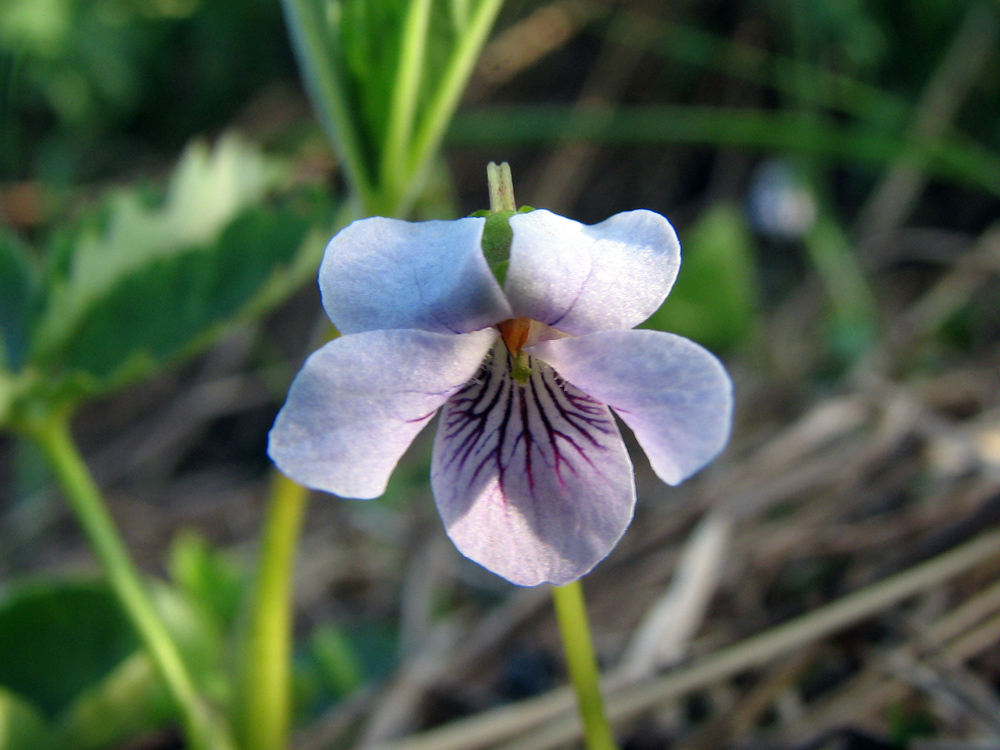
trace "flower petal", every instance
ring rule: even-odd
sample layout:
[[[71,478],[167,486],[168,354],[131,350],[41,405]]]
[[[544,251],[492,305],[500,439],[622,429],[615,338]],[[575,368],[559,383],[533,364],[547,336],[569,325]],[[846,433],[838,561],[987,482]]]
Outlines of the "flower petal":
[[[433,451],[431,479],[434,494],[449,536],[464,555],[518,585],[565,584],[582,576],[611,551],[631,521],[635,500],[634,473],[618,429],[608,409],[580,392],[543,363],[534,360],[528,382],[523,385],[512,379],[510,356],[502,343],[497,344],[476,379],[450,399],[443,409]]]
[[[731,426],[733,401],[731,381],[720,362],[710,353],[690,340],[668,333],[644,330],[600,332],[581,337],[547,341],[524,351],[547,362],[588,395],[612,407],[633,431],[658,477],[675,486],[709,463],[726,446]]]
[[[442,333],[465,333],[485,328],[511,316],[510,308],[484,257],[481,247],[484,218],[470,218],[448,221],[409,222],[379,217],[357,220],[337,234],[328,244],[320,270],[319,281],[324,306],[331,320],[343,334],[382,329],[417,329]]]
[[[600,330],[632,328],[648,318],[661,304],[673,285],[680,265],[680,246],[674,230],[664,217],[646,209],[617,214],[596,225],[588,226],[543,210],[511,216],[510,223],[513,233],[509,267],[505,283],[505,292],[515,315],[533,319],[574,335],[581,335]]]
[[[439,407],[477,372],[497,335],[494,329],[462,335],[446,335],[420,331],[375,331],[340,337],[311,355],[293,382],[286,402],[278,415],[269,436],[268,453],[283,473],[307,486],[346,497],[369,499],[384,493],[388,478],[402,454]]]

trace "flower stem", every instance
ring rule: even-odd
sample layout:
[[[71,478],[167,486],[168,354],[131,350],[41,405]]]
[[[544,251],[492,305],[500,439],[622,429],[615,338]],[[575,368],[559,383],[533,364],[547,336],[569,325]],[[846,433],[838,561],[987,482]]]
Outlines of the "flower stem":
[[[605,714],[600,688],[598,668],[592,642],[581,583],[577,581],[565,586],[552,588],[553,601],[563,641],[568,671],[576,693],[578,709],[584,728],[587,750],[618,750]]]
[[[280,750],[287,747],[291,712],[290,669],[292,646],[291,618],[294,564],[308,497],[308,489],[275,472],[266,515],[247,631],[240,649],[237,710],[238,732],[243,750]]]
[[[494,162],[490,162],[487,166],[487,174],[491,214],[503,211],[516,211],[516,206],[513,189],[511,170],[507,162],[503,162],[499,166]]]
[[[198,693],[176,645],[159,616],[142,582],[140,574],[129,554],[99,491],[71,436],[68,415],[59,413],[39,418],[28,427],[28,431],[40,445],[55,473],[71,506],[100,561],[120,604],[138,633],[150,657],[182,715],[188,740],[193,750],[230,750],[234,748],[228,729]]]

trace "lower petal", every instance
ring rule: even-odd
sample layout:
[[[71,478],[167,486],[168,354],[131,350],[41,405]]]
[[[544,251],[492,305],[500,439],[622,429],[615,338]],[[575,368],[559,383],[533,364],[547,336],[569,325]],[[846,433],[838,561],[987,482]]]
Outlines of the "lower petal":
[[[518,585],[565,584],[583,576],[611,551],[631,521],[635,500],[634,474],[621,435],[608,409],[562,379],[554,370],[538,360],[531,361],[531,375],[523,385],[512,378],[510,356],[502,343],[498,343],[474,380],[444,405],[434,446],[431,480],[434,494],[449,536],[464,555]]]
[[[525,350],[549,363],[584,392],[612,407],[633,431],[658,476],[670,485],[679,484],[714,459],[727,443],[731,426],[733,402],[731,380],[722,365],[711,353],[688,339],[664,332],[641,330],[618,330],[594,333],[579,337],[547,341]]]
[[[476,373],[498,333],[489,329],[468,334],[450,335],[411,330],[372,331],[344,336],[331,342],[312,354],[292,383],[288,396],[269,435],[268,453],[282,472],[304,485],[346,497],[368,499],[383,495],[389,476],[405,450],[438,408]]]

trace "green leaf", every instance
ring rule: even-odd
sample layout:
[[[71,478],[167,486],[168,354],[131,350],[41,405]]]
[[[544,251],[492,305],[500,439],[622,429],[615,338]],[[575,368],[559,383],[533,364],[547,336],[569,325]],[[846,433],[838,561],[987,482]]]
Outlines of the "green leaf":
[[[390,110],[394,80],[397,69],[403,23],[407,3],[400,0],[391,0],[374,3],[363,0],[344,0],[335,4],[340,9],[340,22],[337,27],[348,74],[348,95],[352,102],[352,110],[360,114],[362,125],[362,134],[369,174],[376,175],[380,158],[378,151],[383,143]]]
[[[741,210],[733,204],[719,204],[707,210],[685,235],[682,244],[683,260],[677,282],[662,306],[641,327],[678,333],[713,348],[723,349],[743,341],[757,321],[758,295],[754,256],[754,241]]]
[[[38,750],[49,745],[47,731],[44,718],[37,708],[13,692],[0,686],[0,750]]]
[[[856,253],[843,229],[830,214],[822,214],[812,229],[804,239],[804,247],[824,286],[830,303],[829,332],[829,346],[832,354],[844,362],[855,361],[872,343],[876,335],[875,304]]]
[[[126,278],[158,261],[166,261],[195,247],[209,247],[216,241],[221,231],[250,206],[257,204],[281,179],[281,169],[263,157],[258,150],[234,136],[225,136],[211,150],[202,142],[194,142],[184,152],[169,182],[162,206],[151,207],[141,193],[135,190],[122,190],[109,197],[104,221],[86,227],[80,235],[65,243],[62,252],[53,254],[46,308],[35,334],[35,348],[43,350],[57,349],[72,336],[79,320],[95,302],[105,297]]]
[[[390,180],[398,176],[405,180],[411,177],[405,164],[390,164],[393,174],[381,174],[389,124],[397,121],[398,112],[393,111],[398,76],[415,73],[405,66],[401,71],[400,59],[407,31],[406,19],[412,3],[405,0],[385,0],[375,3],[365,0],[335,0],[328,5],[334,9],[325,15],[333,20],[332,34],[337,39],[331,46],[337,51],[337,63],[344,71],[345,94],[350,104],[349,110],[358,114],[357,124],[367,173],[375,179]],[[470,9],[467,2],[464,10],[458,11],[455,2],[442,2],[435,0],[431,4],[426,33],[421,45],[420,71],[414,76],[415,83],[404,99],[416,101],[414,117],[418,121],[441,87],[456,47],[462,42]],[[405,150],[409,151],[409,132]]]
[[[162,727],[178,718],[176,707],[160,677],[145,653],[141,650],[133,653],[114,668],[99,682],[81,691],[67,708],[55,718],[55,746],[62,750],[100,750],[147,731]],[[229,695],[223,668],[223,634],[216,620],[183,592],[153,580],[151,588],[156,608],[178,646],[184,660],[199,686],[213,700],[224,704]]]
[[[314,198],[290,201],[276,209],[264,208],[247,210],[229,225],[210,247],[191,247],[152,259],[121,274],[63,326],[62,336],[34,353],[34,359],[45,372],[88,392],[100,392],[149,374],[208,341],[218,328],[241,314],[262,309],[276,302],[314,271],[322,251],[323,239],[309,233],[325,212],[324,202]]]
[[[110,591],[102,584],[80,581],[42,581],[22,585],[0,598],[0,642],[6,646],[0,650],[0,684],[35,704],[44,714],[51,717],[70,703],[83,689],[100,681],[124,658],[135,650],[137,643],[130,627]]]
[[[223,684],[222,661],[224,634],[218,622],[207,612],[189,599],[183,592],[158,580],[152,580],[151,590],[155,607],[177,646],[181,655],[196,683],[206,691],[212,693],[225,692],[228,688]]]
[[[309,639],[310,652],[318,667],[320,677],[333,694],[339,696],[347,696],[354,692],[364,681],[363,669],[349,640],[339,628],[333,625],[326,625],[314,630]]]
[[[101,682],[84,690],[58,718],[55,723],[53,747],[63,750],[98,750],[119,744],[127,739],[164,726],[176,717],[176,710],[165,687],[145,654],[140,651],[133,654],[119,665]]]
[[[36,273],[27,249],[14,234],[0,226],[0,368],[16,371],[21,368],[28,344],[33,302],[37,285]]]
[[[245,572],[223,553],[212,548],[201,534],[194,531],[183,531],[177,535],[172,545],[169,565],[171,577],[188,599],[212,614],[216,621],[227,626],[233,623],[236,617],[245,587]]]

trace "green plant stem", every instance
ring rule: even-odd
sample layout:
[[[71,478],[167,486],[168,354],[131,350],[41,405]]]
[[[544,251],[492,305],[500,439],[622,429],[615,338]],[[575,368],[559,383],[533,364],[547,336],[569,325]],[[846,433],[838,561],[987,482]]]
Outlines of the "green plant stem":
[[[234,747],[227,729],[199,694],[175,643],[159,616],[99,491],[71,436],[68,415],[59,413],[41,417],[30,425],[29,431],[42,448],[57,477],[70,505],[101,562],[111,585],[123,609],[137,631],[156,668],[182,715],[188,740],[193,750],[230,750]]]
[[[292,610],[294,565],[308,497],[308,489],[275,472],[266,514],[246,636],[240,651],[237,718],[242,750],[280,750],[287,747],[291,713],[290,668],[292,652]]]
[[[552,595],[558,622],[563,641],[568,670],[576,694],[578,708],[584,728],[587,750],[617,750],[605,713],[600,688],[598,668],[592,642],[581,583],[577,581],[566,586],[552,588]]]
[[[338,41],[332,38],[334,30],[324,17],[321,8],[315,0],[283,0],[282,4],[300,67],[303,73],[321,123],[343,162],[347,178],[351,186],[351,192],[366,208],[377,204],[372,185],[372,177],[367,170],[361,139],[344,86],[336,72],[344,67],[333,57]]]

